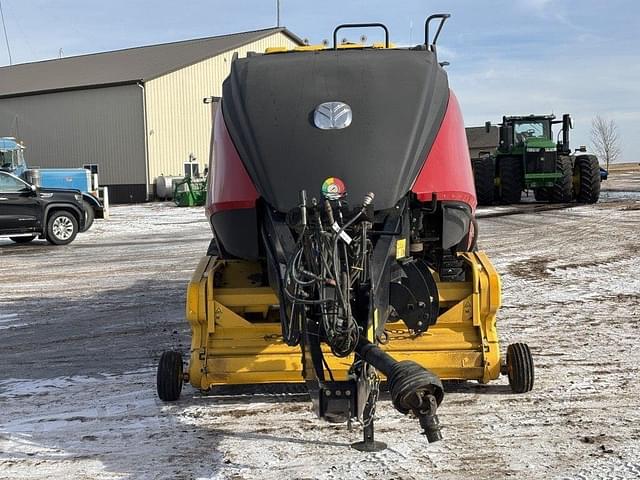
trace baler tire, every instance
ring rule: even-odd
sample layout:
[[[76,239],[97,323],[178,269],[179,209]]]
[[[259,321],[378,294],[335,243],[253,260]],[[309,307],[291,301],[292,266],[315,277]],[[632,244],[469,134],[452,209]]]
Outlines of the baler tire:
[[[508,346],[506,362],[509,385],[514,393],[525,393],[533,390],[534,380],[534,367],[533,358],[527,344],[521,343],[515,343]]]
[[[597,157],[590,155],[577,157],[575,163],[574,172],[577,178],[576,199],[577,203],[583,203],[592,204],[597,202],[599,198],[601,185],[601,179],[599,163]]]
[[[490,205],[493,203],[495,194],[495,163],[493,157],[487,156],[473,160],[473,173],[478,205]]]
[[[556,163],[556,168],[558,172],[562,174],[562,177],[558,179],[550,191],[550,203],[566,203],[571,202],[573,195],[573,171],[570,158],[568,157],[558,156]]]
[[[94,221],[95,217],[95,213],[93,208],[87,201],[82,201],[83,207],[85,214],[85,221],[83,229],[79,232],[86,232],[92,225]]]
[[[505,158],[500,161],[499,167],[500,185],[500,201],[504,204],[515,204],[520,203],[523,187],[523,180],[524,176],[522,163],[519,158]]]
[[[182,356],[179,352],[173,351],[166,351],[161,354],[157,371],[157,392],[160,399],[164,401],[176,401],[179,397],[182,389],[183,379],[183,369]]]

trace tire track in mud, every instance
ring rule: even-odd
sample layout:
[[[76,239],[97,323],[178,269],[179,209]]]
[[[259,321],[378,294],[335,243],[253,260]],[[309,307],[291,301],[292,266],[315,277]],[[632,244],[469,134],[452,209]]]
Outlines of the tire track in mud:
[[[535,256],[509,264],[507,270],[509,274],[526,279],[534,279],[547,280],[557,274],[562,275],[570,272],[574,270],[591,270],[604,268],[609,269],[615,268],[616,264],[625,263],[635,258],[638,254],[637,246],[632,245],[628,245],[625,249],[617,253],[598,259],[587,260],[579,262],[557,264],[559,259],[551,257]]]

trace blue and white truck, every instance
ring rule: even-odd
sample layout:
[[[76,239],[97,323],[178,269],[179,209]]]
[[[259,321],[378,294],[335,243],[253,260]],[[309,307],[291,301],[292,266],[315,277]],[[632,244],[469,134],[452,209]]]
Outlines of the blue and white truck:
[[[95,191],[92,187],[93,182],[91,172],[84,168],[29,168],[25,160],[24,153],[25,147],[13,137],[0,137],[0,170],[5,170],[38,187],[47,188],[76,189],[82,193],[84,207],[86,214],[84,232],[92,225],[94,218],[105,218],[105,207],[103,203],[97,196]]]

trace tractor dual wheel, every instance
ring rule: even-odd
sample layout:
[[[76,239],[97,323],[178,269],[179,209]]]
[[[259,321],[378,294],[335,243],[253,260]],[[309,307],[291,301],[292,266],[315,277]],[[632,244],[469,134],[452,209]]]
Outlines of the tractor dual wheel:
[[[523,179],[524,177],[522,161],[518,158],[503,158],[499,164],[499,181],[500,201],[504,204],[511,204],[520,203],[523,186]]]
[[[164,351],[160,358],[157,373],[157,392],[160,399],[164,401],[174,401],[178,399],[182,390],[183,378],[183,366],[181,353],[174,351]]]
[[[574,167],[573,186],[575,194],[575,198],[578,203],[588,203],[590,204],[598,202],[601,186],[600,167],[597,157],[593,155],[584,155],[576,158]]]
[[[533,358],[527,344],[521,343],[515,343],[508,346],[506,360],[506,372],[508,376],[509,384],[514,393],[525,393],[532,390],[534,382],[534,369]]]
[[[571,202],[573,195],[573,170],[571,160],[569,157],[563,156],[559,156],[556,161],[556,171],[562,175],[550,189],[550,199],[551,203],[566,203]]]
[[[472,164],[473,170],[474,180],[478,205],[490,205],[494,202],[495,188],[495,163],[494,158],[487,156],[481,158],[475,159]]]

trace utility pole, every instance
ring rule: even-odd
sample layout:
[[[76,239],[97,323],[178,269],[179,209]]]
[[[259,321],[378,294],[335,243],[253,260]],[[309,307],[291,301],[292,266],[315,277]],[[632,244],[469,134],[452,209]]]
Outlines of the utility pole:
[[[5,40],[9,58],[9,65],[12,65],[12,59],[10,47],[8,39],[6,27],[4,17],[1,0],[0,2],[0,20],[1,18],[4,34]]]
[[[280,27],[280,0],[276,0],[277,19],[277,27]]]

